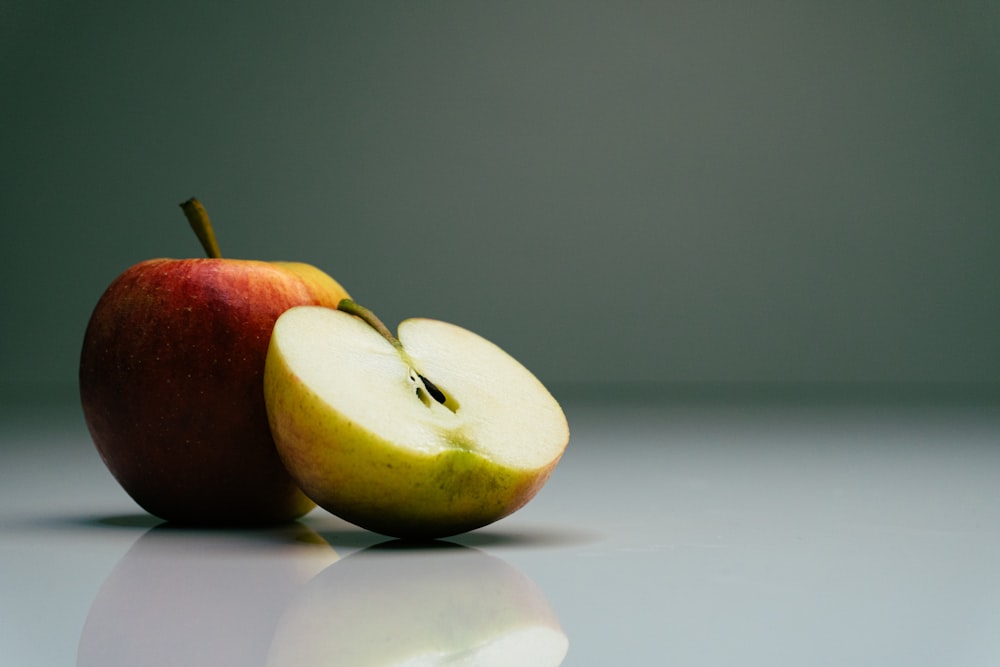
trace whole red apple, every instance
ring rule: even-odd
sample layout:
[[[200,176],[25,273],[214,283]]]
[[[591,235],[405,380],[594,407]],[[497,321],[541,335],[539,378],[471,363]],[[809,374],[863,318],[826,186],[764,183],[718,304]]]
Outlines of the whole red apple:
[[[210,257],[198,259],[151,259],[132,266],[113,281],[95,307],[85,333],[79,372],[81,402],[86,423],[102,460],[127,493],[146,511],[165,520],[191,524],[239,524],[272,523],[296,519],[314,506],[287,474],[276,452],[265,410],[262,375],[272,329],[276,318],[291,306],[312,304],[334,307],[348,294],[337,282],[315,267],[305,264],[221,258],[206,214],[196,199],[181,204]]]

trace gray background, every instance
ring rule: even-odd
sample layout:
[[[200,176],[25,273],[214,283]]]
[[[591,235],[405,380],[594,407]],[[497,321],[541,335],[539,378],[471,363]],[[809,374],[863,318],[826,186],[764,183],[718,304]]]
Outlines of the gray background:
[[[176,204],[195,194],[208,206],[227,256],[308,261],[325,270],[390,323],[415,314],[455,321],[494,339],[555,388],[674,386],[716,383],[934,385],[997,383],[1000,370],[1000,3],[960,2],[299,3],[112,3],[20,2],[0,4],[0,193],[4,231],[0,355],[4,395],[74,395],[80,342],[89,312],[107,284],[128,265],[149,257],[201,254]]]

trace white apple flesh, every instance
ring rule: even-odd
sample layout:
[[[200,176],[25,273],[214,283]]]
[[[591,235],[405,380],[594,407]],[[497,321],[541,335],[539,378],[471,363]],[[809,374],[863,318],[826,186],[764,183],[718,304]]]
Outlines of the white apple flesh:
[[[570,439],[568,425],[558,402],[532,373],[496,345],[459,326],[429,319],[410,319],[400,323],[396,342],[361,317],[328,308],[303,306],[287,310],[275,323],[265,366],[264,383],[269,420],[281,460],[308,497],[335,515],[372,531],[403,538],[435,538],[473,530],[507,516],[527,503],[547,481]]]

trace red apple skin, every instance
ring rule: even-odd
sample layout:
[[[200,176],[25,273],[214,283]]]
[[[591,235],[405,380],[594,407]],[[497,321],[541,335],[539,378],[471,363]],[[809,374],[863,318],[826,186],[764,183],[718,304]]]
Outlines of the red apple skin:
[[[95,307],[84,336],[79,375],[81,403],[86,423],[101,458],[125,491],[147,512],[175,523],[215,525],[262,524],[290,521],[308,512],[314,505],[288,475],[277,454],[267,421],[262,382],[266,353],[275,319],[291,306],[311,304],[333,307],[348,294],[330,277],[310,265],[227,259],[153,259],[134,265],[113,281]]]

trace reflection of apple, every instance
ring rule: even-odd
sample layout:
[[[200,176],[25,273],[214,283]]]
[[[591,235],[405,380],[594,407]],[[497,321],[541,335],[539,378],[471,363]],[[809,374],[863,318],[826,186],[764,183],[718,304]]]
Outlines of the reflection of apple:
[[[145,533],[129,550],[107,578],[91,606],[78,649],[79,667],[106,667],[144,665],[148,667],[262,665],[275,626],[289,602],[304,583],[338,559],[336,553],[318,534],[295,522],[277,529],[215,533],[160,525]]]
[[[556,400],[528,370],[494,344],[458,326],[427,319],[409,319],[400,324],[398,340],[367,310],[345,299],[338,310],[303,306],[286,311],[276,322],[265,368],[265,399],[278,451],[290,473],[312,499],[335,515],[370,530],[397,537],[440,537],[478,528],[509,514],[527,503],[543,485],[561,457],[569,437],[566,419]]]
[[[554,612],[537,586],[521,572],[500,559],[471,548],[438,542],[439,548],[407,548],[399,543],[389,543],[354,553],[323,571],[292,601],[278,625],[268,657],[268,667],[307,667],[336,664],[357,667],[396,665],[445,665],[548,666],[561,664],[569,644]]]
[[[334,306],[347,295],[341,286],[320,270],[307,264],[221,259],[203,208],[193,199],[182,205],[211,257],[200,259],[153,259],[134,265],[114,280],[95,307],[85,335],[80,364],[81,401],[88,427],[102,459],[128,494],[148,512],[171,521],[189,523],[258,523],[295,519],[313,507],[286,472],[277,455],[267,421],[262,388],[263,366],[274,320],[289,307],[306,304]]]

